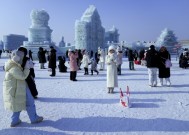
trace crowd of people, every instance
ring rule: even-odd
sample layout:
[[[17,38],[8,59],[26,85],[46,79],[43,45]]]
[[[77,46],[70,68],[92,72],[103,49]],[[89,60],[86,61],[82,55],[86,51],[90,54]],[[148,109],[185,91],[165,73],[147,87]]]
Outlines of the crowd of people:
[[[32,57],[32,53],[33,52],[29,51],[29,57],[27,57],[27,48],[21,47],[16,50],[12,51],[10,58],[5,65],[5,78],[3,83],[4,99],[5,108],[12,111],[13,113],[11,117],[11,127],[14,127],[21,123],[19,116],[21,111],[26,109],[28,113],[31,123],[37,123],[42,121],[43,117],[37,115],[35,107],[34,99],[37,98],[38,94],[37,88],[35,82],[35,75],[33,61]],[[107,82],[107,93],[114,93],[115,87],[118,87],[118,75],[121,75],[121,68],[122,64],[123,52],[122,48],[118,46],[117,48],[112,45],[108,48],[107,52],[103,49],[99,47],[97,52],[94,54],[94,58],[87,50],[75,50],[69,49],[65,56],[58,56],[58,66],[59,72],[65,72],[70,71],[70,81],[77,81],[77,71],[82,70],[81,67],[85,68],[84,69],[84,75],[93,75],[93,71],[97,73],[97,76],[101,71],[105,70],[105,66],[106,64]],[[150,87],[163,86],[163,78],[167,86],[171,86],[170,75],[170,67],[167,67],[166,62],[167,60],[171,60],[171,55],[163,45],[159,50],[156,50],[155,46],[152,44],[148,50],[141,50],[138,55],[137,52],[130,49],[127,50],[128,61],[130,70],[135,70],[134,64],[139,64],[146,63],[142,66],[146,66],[148,71],[149,79],[148,83]],[[37,54],[40,65],[39,69],[46,69],[44,64],[48,62],[48,69],[49,67],[51,72],[50,76],[52,77],[56,76],[57,61],[56,51],[52,45],[49,52],[45,50],[40,46]],[[182,57],[188,57],[188,53],[184,53]],[[69,63],[69,68],[64,64],[67,62]],[[89,68],[92,71],[89,74]],[[139,60],[139,63],[134,62]],[[159,78],[159,85],[158,82],[158,76]],[[97,69],[99,64],[99,70]]]
[[[180,54],[179,61],[179,67],[186,69],[188,66],[189,68],[189,51],[186,47],[183,52]]]

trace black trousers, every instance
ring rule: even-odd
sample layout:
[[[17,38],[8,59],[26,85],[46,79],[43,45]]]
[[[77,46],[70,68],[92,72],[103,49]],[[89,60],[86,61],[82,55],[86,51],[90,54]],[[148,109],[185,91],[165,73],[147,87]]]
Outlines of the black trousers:
[[[71,81],[76,80],[77,72],[78,71],[70,71],[70,80],[73,80]]]
[[[55,76],[56,74],[56,70],[55,69],[57,68],[51,68],[52,70],[52,75]]]
[[[91,75],[93,75],[93,71],[97,73],[98,75],[98,71],[96,70],[91,70]]]
[[[88,68],[84,67],[86,68],[84,68],[85,72],[85,73],[83,74],[88,75]]]

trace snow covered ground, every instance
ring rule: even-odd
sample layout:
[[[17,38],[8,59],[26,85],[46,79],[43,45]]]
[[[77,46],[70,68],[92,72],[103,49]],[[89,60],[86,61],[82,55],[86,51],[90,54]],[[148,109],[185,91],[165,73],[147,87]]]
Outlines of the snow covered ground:
[[[35,102],[38,114],[44,117],[44,121],[42,123],[34,124],[30,124],[29,119],[25,110],[21,114],[22,123],[18,127],[10,128],[10,118],[11,114],[9,111],[5,111],[3,106],[2,91],[2,83],[0,89],[0,135],[74,135],[94,135],[98,134],[115,135],[189,135],[189,69],[182,69],[178,67],[178,62],[172,57],[173,65],[171,69],[171,78],[172,86],[170,87],[162,86],[164,87],[156,87],[150,88],[148,85],[148,79],[147,68],[139,65],[135,65],[135,71],[130,71],[128,68],[128,62],[126,58],[124,58],[124,62],[122,66],[122,75],[118,77],[119,81],[119,88],[115,89],[115,94],[108,94],[106,87],[106,71],[100,71],[99,75],[93,75],[83,76],[83,70],[79,71],[77,76],[78,82],[73,82],[69,80],[69,72],[65,73],[59,73],[57,68],[56,77],[50,77],[47,69],[39,69],[39,65],[37,61],[35,61],[36,84],[39,93],[39,97]],[[119,100],[120,95],[119,90],[120,87],[125,93],[126,89],[128,85],[131,93],[130,98],[132,104],[132,108],[126,108],[120,105]],[[2,58],[0,61],[0,82],[3,82],[4,74],[2,67],[7,58]]]

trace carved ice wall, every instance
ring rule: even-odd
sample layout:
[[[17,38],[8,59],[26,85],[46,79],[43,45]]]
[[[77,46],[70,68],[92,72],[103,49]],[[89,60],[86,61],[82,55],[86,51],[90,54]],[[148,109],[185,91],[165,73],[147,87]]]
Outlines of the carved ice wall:
[[[97,51],[98,47],[104,48],[104,37],[105,31],[101,24],[101,23],[100,17],[97,10],[95,6],[91,5],[86,10],[82,16],[80,20],[76,20],[75,25],[75,48],[78,49],[85,49],[89,51],[94,50],[92,51]]]

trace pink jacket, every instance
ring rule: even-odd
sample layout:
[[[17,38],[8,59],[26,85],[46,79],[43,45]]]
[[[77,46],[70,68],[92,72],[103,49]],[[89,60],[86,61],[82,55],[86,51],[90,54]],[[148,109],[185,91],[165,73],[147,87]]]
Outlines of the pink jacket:
[[[69,52],[68,54],[70,61],[70,71],[77,71],[78,69],[77,61],[78,55],[77,51],[75,54],[73,52]]]

